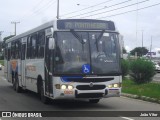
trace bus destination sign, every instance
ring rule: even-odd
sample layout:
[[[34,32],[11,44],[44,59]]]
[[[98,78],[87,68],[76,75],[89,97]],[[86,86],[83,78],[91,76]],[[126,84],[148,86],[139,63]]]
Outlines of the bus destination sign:
[[[85,30],[115,30],[114,23],[110,21],[94,20],[88,20],[77,19],[73,20],[58,20],[57,24],[57,28],[60,29],[70,29]]]

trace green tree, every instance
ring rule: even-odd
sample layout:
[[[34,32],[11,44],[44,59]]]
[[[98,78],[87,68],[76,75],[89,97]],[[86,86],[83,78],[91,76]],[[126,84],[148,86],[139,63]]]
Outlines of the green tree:
[[[3,40],[2,48],[3,47],[4,49],[5,41],[7,40],[15,36],[16,35],[12,35],[5,37]]]
[[[140,59],[135,60],[131,62],[130,63],[130,75],[134,81],[138,84],[145,83],[152,81],[152,78],[155,74],[155,68],[154,64],[150,61],[149,61],[142,59],[138,58]]]
[[[137,52],[137,56],[147,55],[145,54],[147,54],[149,50],[147,48],[143,47],[137,47],[132,50],[130,52],[131,55],[135,55],[136,51]]]
[[[3,42],[0,42],[0,60],[3,60],[4,58],[4,50],[2,51],[3,48],[5,48],[5,41],[15,36],[16,35],[12,35],[5,37],[3,40]]]
[[[122,78],[124,78],[129,72],[129,61],[124,59],[121,59],[121,66],[122,74]]]

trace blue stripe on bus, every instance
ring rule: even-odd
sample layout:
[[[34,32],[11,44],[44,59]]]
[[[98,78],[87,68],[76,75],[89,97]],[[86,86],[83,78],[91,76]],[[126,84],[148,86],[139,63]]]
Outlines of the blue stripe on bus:
[[[78,77],[61,77],[61,81],[64,82],[73,82],[68,78],[84,78],[80,76],[76,76]]]

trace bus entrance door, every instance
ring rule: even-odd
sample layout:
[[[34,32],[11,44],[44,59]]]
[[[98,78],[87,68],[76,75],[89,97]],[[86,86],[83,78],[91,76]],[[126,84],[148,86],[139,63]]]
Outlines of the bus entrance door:
[[[12,82],[12,75],[10,65],[11,67],[10,62],[10,55],[11,49],[10,46],[7,50],[7,80],[10,82]]]
[[[52,60],[53,62],[52,57],[53,57],[52,53],[53,51],[49,49],[49,39],[52,37],[50,36],[46,36],[46,42],[45,46],[46,44],[45,49],[45,89],[46,95],[47,95],[51,97],[53,97],[53,88],[52,73],[53,64]]]
[[[26,71],[25,64],[26,48],[26,43],[22,43],[21,50],[21,78],[22,82],[21,80],[22,84],[22,86],[25,90],[26,85],[25,76]]]

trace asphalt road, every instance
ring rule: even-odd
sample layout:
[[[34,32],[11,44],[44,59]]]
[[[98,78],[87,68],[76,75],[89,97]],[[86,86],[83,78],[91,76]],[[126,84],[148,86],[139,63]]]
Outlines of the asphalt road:
[[[3,76],[3,71],[0,71],[0,111],[160,111],[160,104],[152,103],[139,100],[122,97],[118,97],[112,98],[103,99],[97,104],[91,104],[86,101],[55,101],[48,105],[46,105],[42,103],[41,102],[36,94],[31,92],[16,93],[13,89],[11,84],[6,81]],[[77,117],[76,116],[76,120],[98,120],[96,119],[105,120],[107,119],[118,120],[160,120],[160,118],[140,117],[132,117],[121,116],[117,117],[107,117],[109,118],[103,117]],[[75,119],[75,117],[62,117],[64,116],[56,118],[57,117],[51,118],[0,118],[0,120],[22,120],[40,120],[51,120],[55,119],[62,120],[66,119],[70,120]]]

